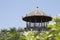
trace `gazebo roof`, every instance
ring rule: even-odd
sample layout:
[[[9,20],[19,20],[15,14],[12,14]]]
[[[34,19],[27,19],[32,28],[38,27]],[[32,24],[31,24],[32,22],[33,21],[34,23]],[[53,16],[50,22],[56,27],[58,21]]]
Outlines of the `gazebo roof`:
[[[38,8],[36,8],[36,9],[28,14],[26,15],[29,16],[49,16],[43,12]]]
[[[29,22],[42,22],[40,21],[45,22],[47,22],[52,20],[52,18],[43,12],[38,8],[36,9],[28,14],[25,16],[27,17],[23,17],[23,20]]]

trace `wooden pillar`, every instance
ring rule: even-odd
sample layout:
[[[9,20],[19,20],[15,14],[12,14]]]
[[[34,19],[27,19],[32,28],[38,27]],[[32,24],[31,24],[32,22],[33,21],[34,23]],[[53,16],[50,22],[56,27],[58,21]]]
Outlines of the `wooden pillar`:
[[[39,28],[40,26],[40,21],[39,23]]]
[[[36,27],[36,20],[35,18],[34,27]]]
[[[41,19],[41,28],[42,26],[42,17]]]
[[[29,26],[30,28],[31,26],[31,21],[30,19]]]
[[[49,22],[48,23],[46,18],[46,28],[47,26],[47,25]]]
[[[26,22],[26,26],[28,29],[29,25],[28,27],[28,22]]]
[[[41,23],[39,23],[40,28],[41,27]]]

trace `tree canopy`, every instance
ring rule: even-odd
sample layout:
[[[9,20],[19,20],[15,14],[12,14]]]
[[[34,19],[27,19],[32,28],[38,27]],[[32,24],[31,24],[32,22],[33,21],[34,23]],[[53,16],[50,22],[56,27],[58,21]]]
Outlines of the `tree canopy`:
[[[53,20],[52,20],[54,24],[52,25],[53,24],[48,24],[47,28],[48,27],[51,28],[48,32],[46,31],[42,31],[42,32],[38,34],[38,32],[36,31],[31,31],[33,30],[29,31],[25,31],[21,29],[22,30],[16,30],[16,28],[11,28],[10,30],[6,30],[6,29],[0,31],[0,40],[60,40],[60,17],[55,17],[57,18],[53,18]]]

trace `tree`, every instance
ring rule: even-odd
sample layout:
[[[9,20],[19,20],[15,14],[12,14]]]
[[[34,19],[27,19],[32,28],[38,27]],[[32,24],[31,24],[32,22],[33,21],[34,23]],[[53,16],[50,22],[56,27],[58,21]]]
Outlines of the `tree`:
[[[21,38],[23,40],[60,40],[60,17],[56,17],[58,18],[54,18],[53,21],[54,22],[56,23],[52,25],[53,24],[48,24],[48,27],[51,28],[48,32],[44,31],[42,31],[39,35],[35,35],[35,33],[38,34],[35,30],[35,32],[33,31],[24,32],[25,35],[22,35]]]
[[[49,32],[49,35],[53,35],[51,36],[55,38],[55,40],[60,40],[60,17],[57,17],[53,19],[53,22],[56,24],[51,25],[53,24],[49,24],[48,27],[52,28],[51,29]]]
[[[6,29],[0,31],[0,40],[60,40],[60,17],[55,17],[57,18],[53,18],[53,20],[54,24],[52,25],[53,24],[48,24],[48,27],[51,28],[48,32],[46,31],[42,31],[39,35],[37,31],[31,31],[33,30],[29,31],[27,31],[21,30],[23,31],[17,30],[15,29],[17,28],[11,28],[10,30],[6,30]]]

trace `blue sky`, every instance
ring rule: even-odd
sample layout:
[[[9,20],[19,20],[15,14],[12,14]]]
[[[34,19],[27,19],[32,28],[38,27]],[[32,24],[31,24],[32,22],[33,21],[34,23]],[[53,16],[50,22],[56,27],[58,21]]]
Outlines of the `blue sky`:
[[[18,28],[24,28],[25,27],[25,23],[22,19],[22,16],[24,16],[33,10],[35,10],[37,6],[41,9],[39,10],[41,10],[47,14],[51,16],[55,16],[59,14],[60,12],[60,0],[0,0],[0,29],[7,29],[15,27]]]

